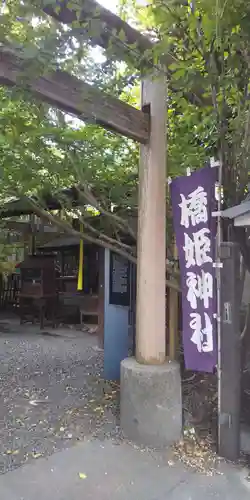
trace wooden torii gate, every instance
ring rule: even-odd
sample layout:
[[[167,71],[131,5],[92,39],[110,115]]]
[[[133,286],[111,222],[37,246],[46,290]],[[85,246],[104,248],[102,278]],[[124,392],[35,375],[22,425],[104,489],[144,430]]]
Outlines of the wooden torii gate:
[[[138,229],[136,325],[136,361],[142,365],[155,366],[165,364],[166,351],[165,320],[165,309],[166,245],[165,237],[166,229],[166,103],[166,83],[164,73],[148,77],[142,81],[142,104],[141,111],[104,93],[71,75],[61,71],[56,71],[28,81],[28,87],[38,97],[66,112],[72,113],[81,119],[91,120],[107,129],[138,141],[141,145],[139,175],[139,218]],[[133,64],[138,67],[151,67],[152,75],[152,62],[149,58],[153,45],[148,39],[119,18],[92,0],[83,0],[80,16],[73,8],[67,7],[67,2],[59,1],[52,6],[46,5],[43,10],[51,16],[61,22],[77,28],[78,32],[93,45],[98,45],[109,50],[112,46],[112,53],[116,58],[127,61],[132,59]],[[24,60],[9,49],[0,48],[0,84],[13,86],[21,83],[24,66]],[[177,388],[177,404],[179,412],[180,400],[180,383],[177,375],[173,387],[173,392]],[[177,419],[177,435],[181,426],[181,412]],[[164,64],[171,64],[172,56],[164,57]],[[173,440],[178,437],[174,431],[172,435]]]

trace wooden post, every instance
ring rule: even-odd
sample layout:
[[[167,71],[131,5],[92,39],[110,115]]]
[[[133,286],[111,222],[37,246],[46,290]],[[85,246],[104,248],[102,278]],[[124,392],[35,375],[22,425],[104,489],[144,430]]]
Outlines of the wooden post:
[[[168,354],[171,361],[177,360],[178,336],[178,322],[179,316],[178,311],[179,313],[178,302],[178,293],[175,289],[170,288],[168,292],[169,296],[169,350]],[[177,250],[176,241],[174,241],[173,246],[173,257],[176,261],[177,257]],[[177,266],[175,261],[174,266],[175,270]]]
[[[150,112],[150,122],[151,126],[149,144],[141,146],[139,180],[139,202],[138,235],[137,292],[136,317],[136,359],[139,363],[148,364],[162,364],[165,360],[165,348],[166,344],[165,333],[165,319],[166,315],[165,306],[166,253],[166,136],[166,97],[167,89],[165,79],[161,76],[160,78],[148,79],[142,82],[142,108]]]
[[[219,383],[219,405],[218,428],[218,450],[220,455],[229,460],[235,461],[239,458],[240,452],[240,405],[241,383],[241,350],[239,316],[240,306],[239,300],[240,266],[240,254],[238,246],[234,243],[230,242],[223,242],[220,248],[221,260],[223,264],[221,271],[221,341],[220,345],[221,369]]]
[[[105,283],[104,268],[105,252],[104,248],[99,248],[98,253],[99,276],[98,297],[98,341],[99,347],[103,349],[104,347],[104,311],[105,289]]]
[[[34,214],[31,214],[30,217],[31,234],[30,237],[30,249],[29,251],[31,255],[35,255],[36,249],[36,245],[35,228],[35,218]]]

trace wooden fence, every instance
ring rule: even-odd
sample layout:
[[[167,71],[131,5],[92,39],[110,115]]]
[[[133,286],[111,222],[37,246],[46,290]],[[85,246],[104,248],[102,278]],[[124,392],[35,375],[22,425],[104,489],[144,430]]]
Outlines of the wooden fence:
[[[1,275],[0,278],[0,310],[14,310],[18,308],[19,300],[20,278],[19,274],[11,274],[7,276]]]

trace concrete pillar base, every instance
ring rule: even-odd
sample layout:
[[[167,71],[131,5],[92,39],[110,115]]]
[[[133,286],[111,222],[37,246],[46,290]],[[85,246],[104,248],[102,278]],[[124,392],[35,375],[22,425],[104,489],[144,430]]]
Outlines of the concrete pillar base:
[[[121,362],[121,427],[126,437],[142,445],[157,448],[165,447],[172,444],[180,439],[182,430],[182,408],[180,368],[178,363],[174,362],[167,362],[160,366],[143,365],[136,362],[135,358],[128,358]]]

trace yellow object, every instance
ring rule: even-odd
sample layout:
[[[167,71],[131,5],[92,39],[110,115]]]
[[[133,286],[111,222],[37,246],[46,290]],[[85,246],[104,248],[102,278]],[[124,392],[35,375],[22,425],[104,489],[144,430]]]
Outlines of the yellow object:
[[[83,278],[84,256],[84,252],[83,241],[84,240],[80,239],[79,250],[79,259],[78,278],[77,290],[82,292],[83,288]],[[83,232],[83,224],[81,224],[80,227],[80,232]]]
[[[86,479],[87,477],[87,475],[83,473],[79,472],[78,474],[80,479]]]

